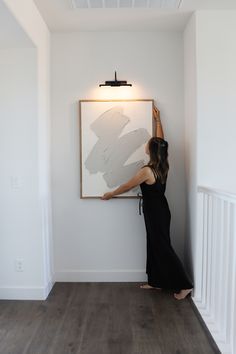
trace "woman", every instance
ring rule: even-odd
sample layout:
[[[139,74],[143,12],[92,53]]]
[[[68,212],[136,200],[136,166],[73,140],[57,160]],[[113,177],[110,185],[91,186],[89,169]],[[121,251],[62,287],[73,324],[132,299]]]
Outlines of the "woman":
[[[153,116],[156,121],[156,136],[151,138],[146,145],[145,151],[150,157],[148,164],[142,167],[135,176],[112,192],[105,193],[101,199],[108,200],[115,196],[126,192],[139,185],[142,191],[144,219],[147,233],[147,252],[146,271],[149,283],[139,286],[145,289],[167,289],[174,290],[174,297],[179,300],[184,298],[193,290],[193,285],[187,276],[180,260],[172,247],[170,237],[170,225],[171,215],[165,194],[167,176],[169,167],[168,160],[168,143],[164,140],[164,136],[159,111],[154,105]]]

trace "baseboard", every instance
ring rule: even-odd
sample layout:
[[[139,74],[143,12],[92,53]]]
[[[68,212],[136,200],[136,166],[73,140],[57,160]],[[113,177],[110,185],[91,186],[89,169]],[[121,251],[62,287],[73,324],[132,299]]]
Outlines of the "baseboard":
[[[207,336],[214,351],[214,353],[218,354],[222,354],[222,353],[217,345],[217,344],[212,335],[204,320],[195,303],[193,298],[191,297],[189,297],[189,300],[191,305],[205,332]]]
[[[44,287],[0,287],[0,300],[46,300],[55,282],[51,281]]]
[[[47,285],[48,286],[44,287],[44,299],[46,300],[52,289],[55,283],[54,281],[50,280]]]
[[[145,269],[128,269],[106,270],[89,270],[83,269],[85,270],[64,270],[56,271],[53,278],[54,282],[133,282],[146,281],[147,277]]]

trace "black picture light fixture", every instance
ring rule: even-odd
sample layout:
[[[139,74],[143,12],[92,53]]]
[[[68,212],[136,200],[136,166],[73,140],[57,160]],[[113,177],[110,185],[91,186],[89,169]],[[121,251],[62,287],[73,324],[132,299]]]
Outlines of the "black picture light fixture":
[[[109,81],[105,81],[105,84],[99,84],[99,87],[104,86],[120,87],[121,86],[132,86],[132,84],[128,84],[127,81],[122,80],[121,82],[121,80],[117,80],[117,75],[115,70],[115,80]]]

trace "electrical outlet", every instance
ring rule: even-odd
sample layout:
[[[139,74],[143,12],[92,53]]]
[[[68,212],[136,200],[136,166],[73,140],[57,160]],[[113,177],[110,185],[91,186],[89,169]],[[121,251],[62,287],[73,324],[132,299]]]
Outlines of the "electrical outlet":
[[[23,263],[23,259],[16,259],[15,262],[15,271],[18,272],[23,272],[24,270]]]

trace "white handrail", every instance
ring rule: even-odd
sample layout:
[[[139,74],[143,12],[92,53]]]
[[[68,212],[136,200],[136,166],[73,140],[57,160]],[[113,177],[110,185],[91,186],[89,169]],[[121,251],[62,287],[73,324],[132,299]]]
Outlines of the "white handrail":
[[[216,197],[224,198],[230,201],[235,202],[236,202],[236,194],[226,191],[209,187],[203,186],[198,186],[197,189],[197,191],[203,193],[218,196]]]

